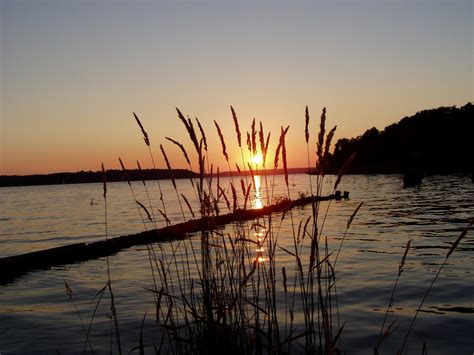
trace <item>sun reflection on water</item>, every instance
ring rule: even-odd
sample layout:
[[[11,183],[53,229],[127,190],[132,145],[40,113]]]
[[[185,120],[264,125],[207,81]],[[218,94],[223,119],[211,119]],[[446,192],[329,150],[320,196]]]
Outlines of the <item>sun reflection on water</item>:
[[[266,230],[264,226],[263,226],[258,223],[257,222],[254,226],[255,230],[254,235],[256,239],[257,244],[256,253],[256,257],[257,261],[261,263],[266,261],[264,254],[265,249],[263,248],[263,244],[265,241]]]
[[[260,209],[263,207],[263,203],[261,187],[261,176],[257,175],[255,175],[253,181],[254,179],[255,190],[254,188],[255,193],[254,197],[252,200],[252,208],[255,209]]]
[[[264,253],[265,249],[263,247],[265,240],[266,230],[264,226],[258,223],[257,222],[254,226],[255,229],[254,236],[256,239],[257,244],[256,253],[256,259],[260,264],[266,261]],[[260,175],[253,176],[254,187],[254,196],[251,201],[251,205],[252,209],[260,209],[264,207],[263,200],[261,185],[262,184],[262,180]]]

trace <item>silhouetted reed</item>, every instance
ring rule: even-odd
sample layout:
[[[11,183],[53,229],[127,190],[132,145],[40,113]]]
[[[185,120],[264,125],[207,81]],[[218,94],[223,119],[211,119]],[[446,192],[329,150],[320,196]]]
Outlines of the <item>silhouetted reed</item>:
[[[187,153],[183,145],[177,141],[172,139],[173,138],[166,137],[164,138],[168,140],[180,148],[181,152],[182,152],[185,159],[191,169],[192,169],[192,167],[191,162]]]
[[[236,133],[237,137],[238,146],[241,148],[241,133],[237,116],[233,107],[231,105],[230,107],[234,123]]]
[[[114,294],[112,288],[111,276],[110,271],[110,265],[108,255],[106,256],[107,276],[107,283],[106,285],[109,291],[110,299],[110,308],[112,316],[113,325],[114,327],[118,353],[121,354],[122,352],[121,348],[120,331],[117,313],[116,310]],[[104,218],[105,234],[106,246],[108,243],[108,233],[107,198],[107,181],[105,168],[103,162],[101,166],[103,182],[104,213]]]
[[[385,312],[384,318],[381,327],[379,335],[377,344],[375,348],[375,352],[377,352],[381,345],[383,341],[389,337],[395,329],[394,324],[395,326],[396,320],[394,320],[385,330],[385,325],[389,312],[393,305],[394,297],[398,284],[401,275],[404,267],[407,255],[410,249],[412,240],[408,240],[402,259],[399,265],[398,272],[392,291],[390,298],[389,303]]]
[[[220,127],[216,121],[214,121],[215,126],[217,130],[220,140],[222,148],[222,152],[227,162],[229,161],[229,159],[226,148],[225,140],[224,138],[221,130]]]
[[[134,117],[141,130],[143,134],[145,143],[148,148],[149,153],[153,168],[154,169],[156,170],[156,166],[154,157],[151,148],[149,137],[137,115],[133,112]],[[166,214],[166,208],[164,200],[160,182],[158,178],[156,179],[159,191],[160,196],[160,200],[161,200],[164,213]]]
[[[168,158],[166,152],[161,144],[160,145],[160,149],[164,158],[167,167],[169,172],[170,172],[171,181],[174,189],[176,193],[176,196],[180,209],[184,222],[186,219],[183,208],[182,207],[180,196],[177,188],[176,183],[173,172],[173,169],[172,169]]]

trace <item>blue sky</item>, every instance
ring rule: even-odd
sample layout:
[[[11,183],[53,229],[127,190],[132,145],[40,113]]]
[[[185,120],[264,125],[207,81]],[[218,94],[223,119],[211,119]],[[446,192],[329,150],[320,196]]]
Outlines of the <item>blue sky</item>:
[[[473,99],[473,2],[457,0],[435,1],[278,1],[179,1],[1,0],[0,36],[1,90],[0,174],[16,174],[97,169],[103,160],[108,167],[118,167],[117,155],[130,162],[140,159],[147,166],[146,152],[131,113],[137,111],[148,130],[155,148],[168,136],[187,142],[185,131],[176,117],[175,106],[192,117],[197,116],[207,131],[210,141],[218,143],[212,120],[219,121],[230,146],[236,146],[229,106],[234,104],[244,129],[249,129],[252,118],[259,120],[277,136],[281,125],[291,125],[288,145],[290,166],[306,166],[301,154],[304,129],[304,106],[308,105],[315,121],[324,105],[328,109],[328,125],[338,125],[337,138],[356,136],[373,126],[379,129],[419,110],[441,106],[462,105]],[[184,161],[172,147],[167,147],[175,166],[184,167]],[[212,161],[224,165],[217,148]]]

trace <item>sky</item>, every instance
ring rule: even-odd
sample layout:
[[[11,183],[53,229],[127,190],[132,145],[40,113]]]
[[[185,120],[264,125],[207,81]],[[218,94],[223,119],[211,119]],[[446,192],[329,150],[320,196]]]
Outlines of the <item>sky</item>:
[[[335,139],[355,137],[372,127],[380,129],[420,110],[445,106],[460,106],[473,100],[473,0],[453,0],[368,1],[364,0],[302,1],[240,1],[48,0],[0,0],[0,175],[99,170],[102,162],[110,169],[119,169],[118,157],[122,158],[127,167],[134,168],[138,159],[144,167],[151,167],[150,156],[131,112],[136,112],[149,134],[153,153],[159,167],[165,166],[158,146],[162,143],[174,168],[187,168],[179,149],[164,139],[170,137],[183,143],[192,157],[192,146],[174,108],[200,120],[205,130],[209,146],[209,160],[227,171],[213,120],[217,121],[222,128],[231,162],[241,162],[229,105],[234,105],[243,132],[249,130],[253,117],[273,134],[269,150],[274,150],[281,126],[291,125],[287,137],[288,163],[290,167],[307,167],[306,145],[304,141],[304,109],[308,104],[311,117],[310,160],[314,164],[315,142],[322,108],[327,107],[327,127],[338,126]]]

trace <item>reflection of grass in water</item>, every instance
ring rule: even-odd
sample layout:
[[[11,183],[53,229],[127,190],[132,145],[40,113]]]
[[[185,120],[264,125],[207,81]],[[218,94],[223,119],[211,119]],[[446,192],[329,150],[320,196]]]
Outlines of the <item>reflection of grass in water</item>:
[[[154,318],[159,328],[159,342],[153,345],[156,352],[187,353],[212,353],[224,350],[229,353],[281,353],[300,352],[325,354],[340,353],[344,326],[339,320],[337,293],[336,265],[346,234],[363,203],[357,207],[347,223],[344,235],[336,250],[329,250],[327,238],[323,234],[330,203],[321,211],[319,202],[312,202],[311,215],[299,221],[294,220],[291,210],[285,211],[279,219],[274,216],[261,217],[251,222],[240,220],[233,224],[230,233],[214,224],[214,218],[221,213],[219,206],[224,205],[232,213],[255,202],[249,195],[259,196],[259,188],[265,188],[266,204],[272,201],[290,199],[285,138],[289,128],[282,127],[273,162],[273,175],[267,176],[266,161],[271,133],[265,135],[262,123],[258,132],[254,119],[250,132],[246,132],[248,153],[252,158],[261,153],[263,161],[260,166],[244,159],[240,127],[235,110],[231,107],[237,139],[241,152],[242,166],[248,168],[250,180],[246,174],[239,180],[241,193],[237,190],[227,151],[226,141],[218,123],[214,121],[230,176],[228,186],[221,185],[218,167],[214,168],[207,158],[207,144],[203,128],[197,120],[199,131],[195,130],[193,121],[177,110],[179,118],[185,126],[197,157],[200,178],[190,180],[200,208],[191,205],[186,197],[173,185],[184,219],[185,215],[181,202],[182,198],[193,217],[199,214],[207,229],[200,233],[199,246],[191,239],[170,243],[167,249],[160,243],[148,246],[150,267],[154,285],[148,290],[153,293],[156,304]],[[330,144],[335,132],[335,127],[326,134],[326,113],[323,109],[316,145],[316,168],[318,173],[314,187],[310,179],[310,195],[321,196]],[[385,324],[410,245],[407,245],[383,323],[377,350],[394,329],[395,321],[385,328]],[[280,156],[282,161],[287,191],[286,196],[273,196],[273,189]],[[148,197],[148,207],[136,200],[131,184],[131,190],[146,229],[145,219],[151,219],[156,226],[155,209]],[[283,223],[290,225],[292,246],[285,248],[278,242]],[[192,164],[184,145],[174,139],[166,138],[180,149],[190,168]],[[169,226],[170,222],[159,186],[162,209],[156,209]],[[353,154],[343,167],[334,184],[335,191],[346,169],[355,158]],[[305,110],[305,138],[309,152],[309,111]],[[279,264],[277,253],[285,253],[294,263]],[[143,324],[136,350],[143,351],[147,342],[142,336]],[[148,136],[137,116],[135,117],[144,135],[145,144],[150,148]],[[167,167],[172,170],[164,149],[160,145]],[[459,238],[448,254],[448,258],[459,242]],[[425,294],[424,301],[436,279]],[[405,341],[417,316],[417,311]]]

